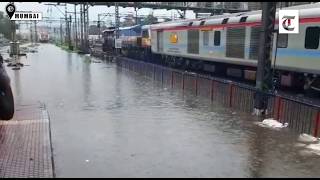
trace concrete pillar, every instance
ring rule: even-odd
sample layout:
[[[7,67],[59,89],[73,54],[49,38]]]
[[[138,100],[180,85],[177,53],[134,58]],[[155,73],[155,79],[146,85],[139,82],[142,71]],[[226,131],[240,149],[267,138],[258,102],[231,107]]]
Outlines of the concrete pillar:
[[[274,28],[273,20],[275,20],[276,6],[276,2],[263,2],[262,7],[262,30],[260,34],[259,51],[259,55],[257,69],[257,75],[256,84],[257,92],[255,98],[254,113],[257,115],[263,115],[267,113],[267,106],[268,98],[265,93],[272,89],[271,59],[272,39]]]

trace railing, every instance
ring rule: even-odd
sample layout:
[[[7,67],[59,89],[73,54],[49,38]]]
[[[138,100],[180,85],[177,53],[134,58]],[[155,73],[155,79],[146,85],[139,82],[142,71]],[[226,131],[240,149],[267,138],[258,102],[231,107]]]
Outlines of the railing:
[[[243,112],[251,113],[254,108],[254,100],[256,92],[256,88],[251,86],[222,79],[183,71],[170,68],[153,64],[121,57],[116,62],[118,66],[125,68],[157,81],[161,82],[163,86],[173,88],[180,89],[184,91],[188,91],[196,95],[211,99],[211,101],[216,101],[228,107],[236,109]],[[267,118],[273,118],[283,123],[288,123],[288,127],[299,133],[304,133],[312,135],[316,137],[320,136],[319,128],[320,124],[320,107],[311,103],[295,98],[277,94],[267,94],[268,98],[268,113]]]

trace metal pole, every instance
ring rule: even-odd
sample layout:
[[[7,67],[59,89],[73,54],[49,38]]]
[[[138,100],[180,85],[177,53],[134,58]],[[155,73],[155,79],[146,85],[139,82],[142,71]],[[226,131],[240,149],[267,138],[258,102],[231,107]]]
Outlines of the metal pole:
[[[28,25],[30,29],[30,36],[31,44],[33,44],[33,33],[32,28],[32,24],[30,21],[30,25],[28,22]]]
[[[135,7],[135,11],[136,15],[135,19],[136,23],[135,23],[137,26],[138,22],[138,9],[139,8]]]
[[[37,21],[34,21],[35,35],[35,43],[39,42],[38,41],[38,37],[37,26]]]
[[[71,45],[72,47],[71,40],[71,28],[72,20],[71,15],[69,15],[68,28],[68,39],[69,43],[68,41],[69,45],[69,50],[73,49],[72,48]]]
[[[74,14],[75,18],[73,19],[75,19],[75,23],[74,28],[75,26],[75,32],[74,36],[75,40],[75,46],[77,49],[78,45],[77,30],[77,22],[76,7],[76,3],[74,6]]]
[[[262,29],[260,33],[259,55],[257,69],[257,75],[256,84],[257,92],[255,98],[255,106],[254,113],[257,115],[261,115],[266,114],[267,107],[267,103],[268,99],[266,94],[272,87],[272,83],[271,60],[272,38],[273,37],[276,8],[276,2],[262,2],[262,19],[261,23],[262,25]]]
[[[86,52],[88,52],[89,48],[89,6],[87,2],[86,5],[87,6],[86,9],[86,17],[87,15],[86,19],[87,17],[86,28]]]
[[[82,51],[83,45],[83,4],[80,4],[80,48]]]
[[[115,2],[115,33],[116,39],[119,39],[119,28],[120,24],[119,13],[119,9],[118,2]],[[119,51],[116,47],[116,55],[120,54],[119,53]]]
[[[81,40],[80,42],[81,38],[80,34],[78,35],[78,33],[76,34],[77,38],[78,42],[77,41],[78,45],[78,48],[80,48]],[[77,30],[79,30],[79,34],[81,31],[80,22],[80,19],[77,19]],[[80,44],[79,45],[79,43],[80,43]]]
[[[83,50],[86,54],[86,46],[87,42],[86,35],[87,30],[85,29],[87,29],[86,22],[87,24],[86,19],[86,6],[87,5],[83,4],[83,17],[82,15],[83,19],[83,43],[82,48],[83,46]]]
[[[61,46],[63,44],[63,40],[62,29],[62,21],[60,19],[60,36]]]
[[[13,42],[11,49],[11,54],[13,55],[17,55],[16,46],[16,25],[15,21],[11,21],[11,32],[12,30],[11,36],[12,44]]]
[[[99,41],[100,39],[101,33],[101,29],[100,18],[100,14],[98,14],[98,32],[99,30],[98,35]]]
[[[66,31],[65,38],[66,43],[68,40],[68,26],[69,28],[68,24],[67,9],[67,4],[65,7],[65,15],[64,13],[65,17],[65,33]]]

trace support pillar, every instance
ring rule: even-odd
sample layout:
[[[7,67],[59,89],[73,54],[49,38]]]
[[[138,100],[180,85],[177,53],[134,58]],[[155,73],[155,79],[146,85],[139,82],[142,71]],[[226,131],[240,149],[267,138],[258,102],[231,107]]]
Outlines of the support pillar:
[[[255,100],[254,113],[257,115],[263,115],[267,114],[267,104],[268,98],[266,94],[270,90],[272,89],[272,84],[271,61],[272,37],[273,35],[275,18],[276,8],[276,2],[263,2],[262,5],[262,31],[260,32],[259,51],[259,55],[257,69],[257,74],[256,85],[257,91],[255,96]]]
[[[74,25],[74,29],[75,27],[74,32],[75,32],[74,37],[75,43],[75,47],[78,48],[78,39],[77,26],[77,22],[76,7],[76,3],[74,6],[74,23],[75,21]]]
[[[68,23],[69,21],[68,26],[68,40],[69,50],[73,50],[73,48],[71,40],[71,31],[72,23],[72,19],[71,15],[70,14],[69,19]]]
[[[34,21],[35,35],[35,43],[39,42],[38,41],[38,37],[37,26],[37,21]]]
[[[83,4],[80,4],[80,48],[82,51],[83,47]]]
[[[120,22],[119,13],[119,9],[118,2],[115,2],[115,33],[116,31],[115,35],[117,40],[119,37],[119,30]],[[120,54],[119,53],[119,49],[116,49],[116,55]]]
[[[89,5],[90,4],[86,3],[86,53],[89,53],[89,47],[90,49],[89,44]]]

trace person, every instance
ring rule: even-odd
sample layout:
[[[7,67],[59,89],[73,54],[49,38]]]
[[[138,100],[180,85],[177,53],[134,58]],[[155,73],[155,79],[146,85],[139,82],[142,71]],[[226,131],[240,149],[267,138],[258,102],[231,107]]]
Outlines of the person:
[[[10,84],[10,79],[3,65],[3,58],[1,54],[0,55],[0,120],[11,120],[14,114],[14,100]]]

